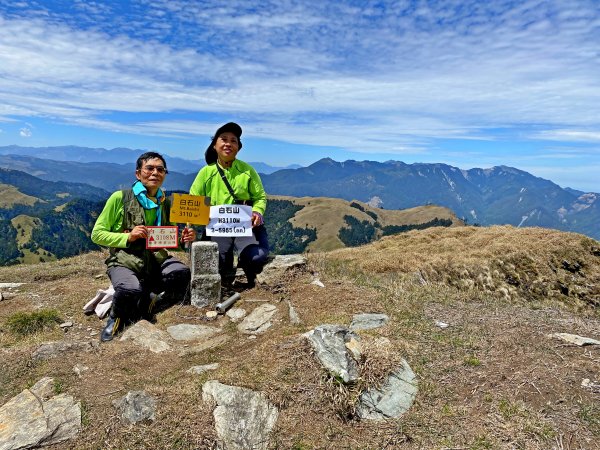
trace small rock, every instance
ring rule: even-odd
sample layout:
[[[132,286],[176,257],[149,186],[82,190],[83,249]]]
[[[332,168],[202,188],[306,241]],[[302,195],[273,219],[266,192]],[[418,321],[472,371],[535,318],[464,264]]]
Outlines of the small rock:
[[[272,326],[271,318],[277,311],[277,306],[270,304],[263,304],[252,311],[252,313],[245,318],[238,326],[238,330],[247,334],[257,334],[262,333]]]
[[[120,399],[112,401],[113,403],[123,421],[132,424],[145,420],[154,421],[156,409],[156,400],[143,391],[130,391],[125,396]]]
[[[163,352],[172,349],[168,342],[170,338],[168,334],[162,331],[147,321],[141,320],[126,330],[120,339],[120,341],[126,341],[130,340],[139,345],[155,353]]]
[[[104,274],[98,274],[93,278],[98,279],[102,278],[106,275]]]
[[[372,329],[382,327],[389,321],[389,317],[385,314],[365,313],[367,314],[359,314],[354,316],[352,322],[350,326],[350,331],[356,331]]]
[[[435,326],[439,327],[441,329],[445,329],[449,327],[449,324],[441,321],[435,321]]]
[[[600,383],[595,383],[590,380],[591,379],[586,378],[582,380],[581,385],[582,387],[587,388],[592,390],[592,392],[600,393]]]
[[[317,278],[310,283],[311,285],[315,285],[319,287],[323,288],[326,286]]]
[[[568,343],[574,344],[579,346],[594,345],[600,345],[600,341],[590,338],[584,337],[577,335],[566,333],[555,333],[548,336],[552,338],[557,338],[562,340]]]
[[[195,366],[194,366],[187,370],[186,372],[192,374],[201,374],[205,372],[210,370],[214,370],[218,369],[219,365],[218,363],[215,363],[211,364]]]
[[[217,317],[218,315],[217,311],[211,310],[206,312],[206,317],[212,319]]]
[[[290,323],[294,325],[298,325],[302,323],[295,309],[290,301],[286,302],[288,303],[289,313]]]
[[[250,335],[249,337],[248,335],[248,340],[252,340],[257,339],[257,336],[255,335]]]
[[[236,322],[242,319],[246,316],[247,313],[245,309],[241,308],[231,308],[226,312],[226,316],[229,317],[232,322]]]
[[[66,321],[68,322],[61,323],[59,326],[59,327],[64,329],[69,328],[74,326],[72,325],[74,325],[72,321]]]
[[[73,367],[73,372],[79,377],[81,377],[83,372],[84,372],[90,369],[86,366],[80,365],[78,364]]]
[[[98,331],[95,330],[90,332],[90,337],[93,337],[98,335]]]

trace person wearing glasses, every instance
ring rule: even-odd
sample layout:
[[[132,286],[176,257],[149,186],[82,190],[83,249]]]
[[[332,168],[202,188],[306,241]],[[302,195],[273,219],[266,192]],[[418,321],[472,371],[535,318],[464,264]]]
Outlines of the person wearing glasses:
[[[243,204],[252,206],[253,237],[211,237],[210,240],[217,242],[219,250],[219,269],[223,285],[227,287],[233,283],[235,277],[234,260],[234,251],[238,252],[238,266],[244,270],[247,281],[247,288],[255,285],[256,275],[261,272],[267,261],[269,250],[268,240],[263,217],[267,204],[267,197],[259,175],[253,167],[237,158],[238,153],[242,148],[241,136],[243,131],[237,123],[230,122],[218,128],[205,152],[206,166],[199,171],[190,189],[190,194],[210,197],[212,205]]]
[[[163,156],[155,152],[147,152],[138,157],[136,164],[135,176],[137,180],[131,188],[114,192],[107,201],[93,228],[91,236],[92,241],[100,246],[109,247],[110,253],[106,261],[108,274],[115,292],[106,325],[100,336],[101,341],[109,341],[124,328],[124,326],[142,318],[151,318],[156,312],[183,300],[187,293],[191,277],[190,269],[178,259],[169,255],[166,249],[146,250],[147,226],[161,226],[172,225],[169,221],[170,203],[161,187],[168,172],[166,162]],[[195,229],[185,227],[181,234],[181,243],[193,242],[196,237]]]

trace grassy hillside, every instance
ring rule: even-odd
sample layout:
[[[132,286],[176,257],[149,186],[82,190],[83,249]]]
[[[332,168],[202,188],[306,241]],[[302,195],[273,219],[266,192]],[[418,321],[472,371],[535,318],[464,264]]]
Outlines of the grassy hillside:
[[[14,186],[6,184],[0,183],[0,208],[11,208],[16,204],[23,205],[32,206],[36,203],[42,201],[34,196],[27,195],[22,193]]]
[[[294,205],[303,206],[290,221],[294,227],[307,228],[317,228],[317,239],[307,245],[308,251],[327,251],[346,247],[339,237],[340,229],[348,226],[343,216],[350,215],[361,221],[366,221],[373,225],[377,221],[383,227],[395,225],[407,225],[427,223],[436,218],[452,220],[453,226],[461,226],[462,222],[449,209],[432,205],[412,208],[404,210],[387,210],[371,207],[362,202],[320,197],[304,197],[273,196],[269,198],[291,201]],[[381,236],[381,230],[379,230],[377,237]]]
[[[553,333],[572,333],[600,340],[600,243],[581,235],[534,228],[492,227],[457,227],[415,230],[360,247],[322,253],[310,252],[308,267],[275,284],[244,291],[237,305],[249,312],[268,301],[278,309],[271,329],[249,340],[226,315],[206,322],[205,311],[189,306],[176,306],[159,315],[156,327],[163,331],[173,324],[202,324],[217,328],[224,339],[204,350],[189,354],[187,345],[162,353],[152,353],[130,342],[115,341],[93,348],[104,322],[82,313],[82,305],[108,284],[104,272],[105,252],[94,252],[41,265],[0,267],[0,282],[25,282],[0,307],[0,406],[44,376],[54,377],[57,391],[72,396],[83,404],[82,432],[74,439],[55,448],[89,449],[106,448],[187,449],[216,448],[212,406],[202,400],[202,387],[209,379],[262,392],[280,411],[268,448],[289,449],[598,449],[600,440],[599,346],[577,347],[548,336]],[[355,313],[378,312],[387,314],[391,321],[382,328],[359,332],[363,351],[360,362],[363,378],[356,385],[344,386],[322,369],[302,334],[323,323],[349,325]],[[419,387],[415,403],[402,418],[379,421],[358,420],[353,409],[360,386],[380,384],[386,372],[401,358],[405,358],[417,375]],[[113,402],[130,391],[144,390],[157,399],[156,421],[128,426],[119,423]],[[49,310],[75,324],[65,332],[56,325],[23,337],[8,327],[15,314]],[[62,341],[73,346],[57,357],[41,361],[31,355],[47,341]],[[186,372],[191,366],[218,363],[218,369],[197,376]],[[287,302],[294,305],[302,323],[290,323]],[[316,272],[326,288],[310,284]]]

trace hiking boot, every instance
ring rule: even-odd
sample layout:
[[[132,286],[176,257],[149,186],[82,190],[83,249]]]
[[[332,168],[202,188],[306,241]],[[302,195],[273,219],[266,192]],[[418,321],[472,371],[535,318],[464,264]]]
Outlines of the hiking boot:
[[[122,330],[124,325],[123,320],[119,317],[115,317],[111,314],[108,319],[105,327],[102,331],[100,337],[101,342],[106,342],[111,341],[114,337],[116,335]]]

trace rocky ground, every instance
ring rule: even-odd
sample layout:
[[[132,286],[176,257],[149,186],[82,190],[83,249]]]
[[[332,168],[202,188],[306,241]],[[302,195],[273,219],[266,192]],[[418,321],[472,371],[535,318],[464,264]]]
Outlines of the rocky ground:
[[[108,284],[100,252],[37,266],[14,266],[0,269],[0,282],[24,284],[0,287],[4,300],[0,301],[0,406],[0,417],[19,400],[37,407],[42,415],[59,408],[67,423],[47,438],[51,448],[215,448],[223,444],[226,448],[339,449],[427,448],[446,449],[527,448],[600,449],[600,344],[600,317],[597,298],[600,261],[597,242],[572,234],[547,231],[544,239],[537,230],[519,230],[501,227],[467,229],[424,230],[386,239],[364,248],[309,255],[307,266],[289,271],[254,289],[242,291],[233,311],[207,320],[206,311],[187,305],[174,307],[159,315],[155,324],[141,322],[124,333],[125,339],[101,345],[98,340],[103,321],[83,314],[83,304]],[[414,374],[415,396],[399,417],[373,420],[362,413],[361,396],[366,390],[381,389],[405,362]],[[340,352],[355,361],[357,377],[350,381],[327,365],[308,335],[323,324],[338,325],[349,332]],[[56,310],[61,322],[31,334],[20,335],[9,326],[16,313]],[[373,328],[352,327],[356,315],[375,313],[388,318]],[[241,428],[235,438],[224,437],[223,424],[239,424],[240,417],[257,430],[254,437]],[[8,420],[0,418],[0,449],[11,448],[5,441]],[[557,333],[568,333],[592,340],[572,343]],[[13,420],[30,421],[29,432],[43,421],[12,415]],[[64,441],[52,444],[63,433]]]

